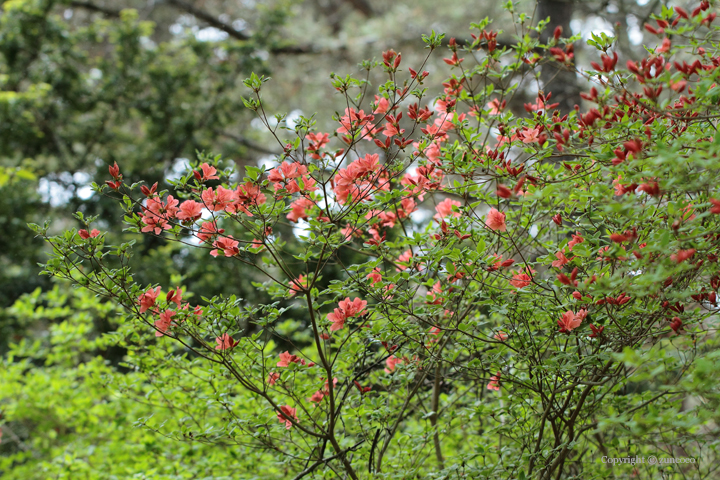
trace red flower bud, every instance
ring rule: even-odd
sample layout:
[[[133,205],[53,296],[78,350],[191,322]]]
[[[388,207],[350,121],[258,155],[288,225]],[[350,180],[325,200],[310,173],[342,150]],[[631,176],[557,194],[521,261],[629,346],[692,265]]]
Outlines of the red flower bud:
[[[499,184],[496,192],[497,196],[501,197],[506,199],[511,197],[512,193],[510,189],[509,189],[505,186],[501,184]]]
[[[120,175],[119,167],[116,162],[115,162],[113,166],[108,167],[110,175],[115,179],[119,179]]]
[[[154,195],[157,189],[158,183],[156,182],[152,185],[151,189],[146,186],[141,186],[141,192],[147,197]]]
[[[611,241],[612,241],[616,243],[621,243],[626,241],[629,239],[625,236],[626,235],[614,233],[616,234],[611,234],[610,237]]]
[[[598,328],[593,325],[594,324],[590,324],[590,327],[593,333],[590,335],[588,336],[591,338],[595,338],[603,332],[604,328],[604,326],[602,326]]]

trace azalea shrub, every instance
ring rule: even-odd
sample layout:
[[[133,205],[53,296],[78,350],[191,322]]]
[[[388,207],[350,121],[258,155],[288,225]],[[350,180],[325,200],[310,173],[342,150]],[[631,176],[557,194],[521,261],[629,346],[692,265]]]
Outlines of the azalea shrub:
[[[576,67],[572,42],[559,28],[544,45],[527,17],[506,5],[515,22],[514,45],[501,45],[488,19],[472,24],[472,42],[445,41],[436,33],[424,37],[429,56],[447,48],[445,60],[454,73],[448,78],[435,78],[420,65],[405,65],[400,52],[384,51],[380,61],[363,63],[362,68],[384,70],[388,81],[376,87],[354,77],[331,76],[343,105],[332,130],[322,131],[313,117],[287,124],[283,115],[269,116],[263,96],[264,77],[254,75],[245,81],[250,93],[245,102],[277,141],[283,153],[270,165],[237,171],[223,158],[200,154],[193,170],[169,182],[176,194],[122,175],[122,165],[112,164],[106,184],[94,188],[125,206],[127,230],[206,250],[207,262],[240,262],[256,289],[274,300],[268,304],[237,297],[193,298],[181,284],[139,285],[128,267],[133,242],[110,246],[91,218],[78,214],[82,228],[51,236],[47,226],[33,226],[55,250],[45,270],[121,305],[133,321],[128,349],[137,344],[133,367],[163,381],[151,383],[171,408],[216,411],[217,415],[194,415],[153,429],[178,441],[207,443],[256,452],[283,478],[594,478],[637,475],[703,478],[712,474],[718,445],[717,328],[720,240],[720,134],[720,54],[715,14],[706,0],[693,11],[664,8],[645,28],[658,37],[641,61],[618,59],[612,36],[593,34],[589,44],[597,49],[589,70]],[[575,70],[588,87],[573,112],[560,112],[538,81],[540,69],[550,66]],[[605,464],[602,457],[685,457],[678,464]],[[538,94],[522,116],[509,109],[518,91],[535,88]],[[211,388],[200,400],[180,384],[193,381]],[[293,238],[275,232],[290,223]]]

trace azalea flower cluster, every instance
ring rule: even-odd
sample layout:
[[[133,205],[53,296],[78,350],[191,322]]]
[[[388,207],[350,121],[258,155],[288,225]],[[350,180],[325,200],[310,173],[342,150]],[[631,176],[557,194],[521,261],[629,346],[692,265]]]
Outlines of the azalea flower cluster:
[[[346,321],[350,318],[363,315],[368,301],[357,298],[352,300],[348,297],[340,302],[333,312],[327,315],[327,319],[331,322],[330,331],[335,331],[343,329]]]
[[[182,302],[182,290],[179,286],[167,292],[163,307],[158,303],[158,299],[161,295],[161,286],[154,288],[149,288],[137,298],[138,313],[142,314],[149,311],[154,316],[158,316],[154,323],[156,336],[161,337],[167,335],[172,326],[178,326],[186,314],[190,312],[190,304]],[[231,348],[235,344],[228,338],[226,333],[218,343],[226,346],[222,349]],[[200,306],[195,306],[191,313],[200,318],[204,312]],[[176,305],[176,309],[171,309],[171,303]]]

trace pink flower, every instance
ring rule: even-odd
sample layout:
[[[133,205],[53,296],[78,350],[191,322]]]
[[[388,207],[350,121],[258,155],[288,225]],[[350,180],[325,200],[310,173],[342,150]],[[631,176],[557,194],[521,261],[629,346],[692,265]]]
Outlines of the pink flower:
[[[268,172],[268,178],[273,184],[276,191],[284,189],[289,193],[296,193],[300,191],[300,187],[295,179],[302,178],[305,185],[305,190],[312,191],[316,181],[310,177],[304,177],[308,172],[307,167],[299,163],[283,162],[278,167],[273,169]],[[322,145],[313,145],[312,142],[308,150],[313,151],[313,146],[317,146],[318,151]],[[321,157],[314,155],[318,158]],[[312,135],[311,133],[308,138]]]
[[[394,227],[397,219],[397,215],[392,212],[385,212],[376,210],[372,210],[365,215],[366,220],[371,220],[377,217],[380,221],[380,226],[390,228]]]
[[[376,171],[380,169],[378,154],[368,154],[364,157],[358,159],[350,164],[347,168],[339,170],[334,178],[335,184],[333,188],[337,201],[341,204],[345,204],[349,196],[355,201],[363,201],[369,198],[372,192],[379,189],[387,189],[390,183],[384,182],[379,188],[374,180],[380,180],[380,175],[373,175]]]
[[[401,209],[398,210],[398,218],[406,218],[417,209],[417,203],[413,199],[408,197],[401,200]]]
[[[156,235],[161,234],[163,230],[169,230],[171,227],[168,222],[168,218],[172,218],[177,210],[176,208],[172,209],[168,212],[161,200],[155,197],[148,199],[148,207],[143,207],[143,215],[141,220],[146,225],[140,230],[143,232],[152,232]],[[171,200],[173,196],[169,196],[169,200]]]
[[[713,206],[710,208],[710,212],[714,214],[720,214],[720,200],[715,199],[710,197],[709,201]]]
[[[349,241],[353,236],[360,237],[362,236],[362,231],[359,229],[348,224],[343,228],[341,230],[341,234],[342,232],[344,238],[343,241]]]
[[[316,154],[322,148],[329,143],[329,133],[308,133],[305,138],[311,142],[308,149],[312,151]],[[319,156],[313,156],[313,158],[319,159]]]
[[[389,122],[386,122],[385,127],[382,133],[387,137],[390,137],[402,135],[405,131],[404,129],[399,129],[396,123],[395,125],[394,125]]]
[[[540,129],[541,128],[537,127],[531,130],[529,129],[525,129],[517,134],[522,139],[523,143],[527,144],[528,143],[532,143],[536,142],[541,143],[540,140],[542,140]]]
[[[406,270],[413,256],[413,253],[411,249],[409,249],[402,253],[397,259],[395,263],[399,266],[395,269],[398,271]]]
[[[285,423],[286,429],[290,429],[292,426],[292,422],[290,419],[298,420],[296,412],[296,408],[292,408],[286,405],[280,407],[281,412],[277,412],[277,417],[280,423]]]
[[[498,331],[494,336],[493,338],[496,340],[503,342],[507,340],[508,338],[508,334],[502,331]]]
[[[349,298],[347,298],[339,303],[339,306],[346,312],[346,316],[350,317],[362,313],[365,308],[368,302],[360,299],[361,298],[356,298],[351,302]]]
[[[239,343],[226,333],[221,336],[215,339],[217,344],[215,348],[217,350],[222,350],[231,349]]]
[[[501,372],[497,372],[497,374],[493,376],[491,376],[490,381],[487,386],[487,389],[491,390],[498,391],[500,390],[499,383],[501,375]]]
[[[239,254],[238,246],[239,242],[234,240],[232,236],[222,237],[216,240],[212,245],[217,248],[213,250],[210,253],[212,256],[217,257],[221,251],[227,257],[231,257]]]
[[[223,211],[238,198],[235,191],[218,186],[216,190],[209,188],[204,190],[201,195],[205,207],[212,211]]]
[[[321,402],[324,397],[324,393],[321,391],[317,391],[308,399],[310,402],[317,403]]]
[[[306,209],[314,207],[314,202],[306,198],[302,197],[291,203],[291,212],[286,215],[287,219],[293,222],[297,222],[301,219],[306,219],[308,216]]]
[[[431,291],[428,292],[426,296],[428,296],[432,299],[429,301],[426,300],[426,303],[433,305],[438,305],[442,304],[443,298],[439,295],[443,294],[441,284],[438,280],[434,285]]]
[[[164,336],[170,326],[172,322],[172,318],[176,312],[171,310],[166,310],[160,314],[160,317],[154,323],[157,330],[154,336],[159,337]]]
[[[154,290],[150,288],[138,298],[138,302],[140,305],[140,313],[143,313],[153,307],[159,295],[161,290],[160,285]]]
[[[691,258],[695,253],[697,249],[688,249],[686,250],[680,250],[675,254],[670,255],[670,259],[678,263],[681,263]]]
[[[158,197],[148,198],[145,210],[148,210],[158,217],[166,220],[174,218],[178,210],[177,206],[179,202],[170,195],[167,199],[167,203],[165,203]]]
[[[180,220],[196,220],[200,218],[202,214],[203,205],[200,203],[193,200],[186,200],[180,205],[179,210],[176,217]]]
[[[344,324],[346,319],[340,309],[336,308],[333,312],[327,315],[327,319],[333,323],[330,327],[330,331],[336,331],[344,328]]]
[[[394,371],[397,364],[403,363],[403,359],[397,357],[393,355],[386,359],[386,368],[384,369],[385,373],[389,374]]]
[[[301,164],[288,162],[286,161],[268,173],[268,179],[274,183],[281,183],[296,179],[308,173],[307,167]],[[309,134],[307,138],[311,139],[318,139],[313,134]],[[278,190],[283,187],[276,185],[275,189]],[[321,146],[328,142],[325,138],[325,142],[320,145]]]
[[[437,140],[428,145],[427,147],[422,153],[427,157],[429,161],[438,166],[439,166],[443,163],[440,158],[442,154],[441,148]]]
[[[242,212],[249,216],[253,216],[248,207],[257,207],[266,203],[267,199],[265,195],[261,192],[260,187],[248,182],[243,185],[238,186],[235,191],[236,201],[227,207],[227,211],[230,213]]]
[[[326,379],[324,387],[322,388],[322,392],[327,395],[328,393],[329,395],[329,383]],[[336,387],[338,382],[338,379],[334,377],[333,380],[333,387]]]
[[[206,163],[201,164],[202,174],[202,180],[205,181],[212,180],[216,180],[220,178],[216,174],[217,170],[213,167]]]
[[[307,277],[304,275],[300,275],[297,279],[290,282],[290,295],[291,297],[300,292],[307,287]]]
[[[269,385],[275,385],[277,381],[280,377],[280,374],[278,373],[272,372],[268,375],[268,379],[267,381]]]
[[[295,363],[305,365],[305,361],[297,356],[295,355],[289,354],[289,351],[286,351],[280,354],[280,361],[276,363],[278,367],[288,367],[290,363]]]
[[[517,272],[512,278],[509,282],[511,285],[519,289],[529,286],[532,282],[532,273],[534,273],[533,269],[526,268],[524,272]]]
[[[381,281],[382,281],[382,276],[379,268],[375,268],[371,273],[365,277],[370,279],[373,286],[377,283]]]
[[[440,223],[446,216],[455,217],[460,217],[462,213],[453,211],[453,206],[459,207],[461,206],[461,202],[453,200],[447,198],[436,206],[436,213],[433,218]]]
[[[572,235],[572,239],[568,244],[569,250],[572,251],[572,248],[576,245],[584,242],[584,238],[581,236],[580,232],[575,232],[577,233]]]
[[[552,266],[558,268],[569,263],[569,259],[565,256],[564,252],[564,248],[563,250],[559,251],[555,254],[558,260],[552,262]]]
[[[93,229],[89,234],[86,229],[82,229],[78,231],[79,236],[83,239],[93,238],[97,237],[100,233],[100,231],[96,229]]]
[[[357,133],[361,128],[365,131],[367,131],[368,123],[374,120],[374,115],[365,115],[363,110],[356,111],[352,108],[345,108],[345,115],[340,119],[341,127],[336,130],[339,134]]]
[[[491,208],[487,216],[486,222],[486,226],[491,229],[497,231],[506,232],[506,214],[499,212],[496,208]]]
[[[216,222],[214,220],[212,221],[203,222],[203,223],[197,234],[197,238],[203,242],[207,241],[211,239],[215,236],[219,234],[223,234],[225,230],[223,229],[218,229]]]
[[[339,308],[335,308],[333,312],[327,315],[327,319],[332,322],[330,329],[330,331],[336,331],[342,329],[346,320],[362,313],[367,305],[367,301],[362,300],[359,298],[355,298],[352,302],[348,296],[346,299],[339,302]]]
[[[375,114],[383,114],[387,112],[390,106],[388,98],[376,96],[375,94],[376,109],[372,112]]]
[[[498,99],[494,99],[485,106],[491,110],[487,113],[490,115],[499,115],[505,107],[506,105],[506,101],[502,101],[502,105]]]
[[[569,333],[580,325],[582,321],[587,315],[587,311],[583,309],[576,314],[571,311],[567,311],[562,315],[561,319],[557,321],[560,328],[560,333]]]
[[[613,184],[615,193],[616,196],[620,196],[625,195],[626,191],[624,187],[621,183],[622,177],[620,174],[616,179],[613,180]]]
[[[180,287],[176,287],[176,289],[170,290],[166,296],[166,302],[168,303],[173,302],[180,306],[182,301],[182,291]]]

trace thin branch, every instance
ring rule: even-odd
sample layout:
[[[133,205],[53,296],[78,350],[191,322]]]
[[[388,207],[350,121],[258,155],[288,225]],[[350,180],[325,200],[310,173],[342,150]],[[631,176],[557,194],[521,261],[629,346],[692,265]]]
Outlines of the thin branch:
[[[256,151],[262,153],[272,155],[281,155],[282,152],[272,150],[268,148],[258,144],[244,137],[227,132],[223,131],[216,131],[216,134],[218,134],[233,140],[239,144]]]
[[[230,24],[224,22],[218,18],[186,1],[182,0],[168,0],[169,4],[196,17],[211,26],[225,32],[230,36],[241,41],[246,41],[251,39],[251,35],[242,32],[236,29]],[[288,45],[270,48],[270,52],[276,54],[297,54],[320,53],[320,49],[312,45]]]
[[[103,14],[110,17],[116,18],[120,16],[120,10],[111,9],[88,2],[82,1],[71,1],[69,4],[70,7],[86,9],[87,10]]]
[[[362,440],[353,446],[339,452],[334,455],[317,461],[313,464],[297,475],[293,480],[298,480],[302,478],[310,473],[316,468],[322,464],[329,462],[345,454],[358,448],[366,440]]]
[[[213,27],[223,31],[235,39],[245,41],[251,39],[248,35],[235,29],[232,25],[226,23],[201,9],[196,7],[190,3],[182,0],[168,0],[168,3],[183,11],[189,13]]]

